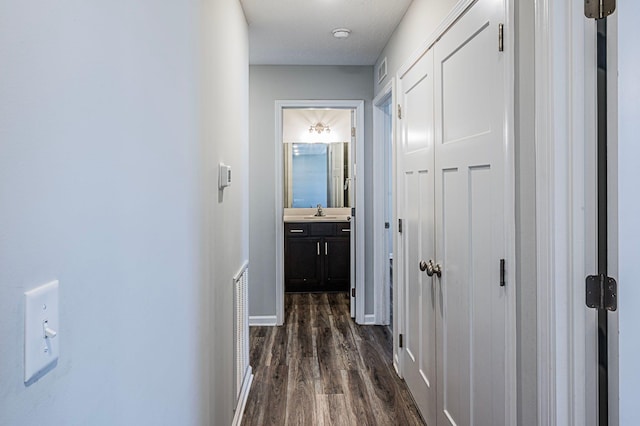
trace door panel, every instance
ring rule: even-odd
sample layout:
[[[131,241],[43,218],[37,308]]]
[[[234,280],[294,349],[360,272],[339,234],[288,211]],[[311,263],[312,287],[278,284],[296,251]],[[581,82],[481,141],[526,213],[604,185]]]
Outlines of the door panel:
[[[491,87],[485,83],[491,79],[491,67],[483,58],[484,53],[489,49],[496,47],[496,33],[490,31],[487,21],[482,26],[447,57],[441,59],[442,80],[441,85],[442,97],[443,143],[453,142],[492,131],[490,118],[492,105],[488,105]]]
[[[400,81],[400,99],[404,118],[400,121],[401,129],[399,160],[400,180],[399,215],[404,219],[401,243],[403,248],[404,306],[404,348],[402,352],[404,377],[427,424],[434,424],[436,395],[435,306],[433,280],[418,268],[420,261],[427,261],[434,257],[434,242],[433,229],[434,225],[433,196],[434,192],[433,155],[433,52],[428,52]]]
[[[440,298],[439,317],[442,325],[437,328],[437,358],[442,368],[438,369],[437,425],[506,425],[505,385],[506,339],[505,319],[507,306],[505,288],[500,286],[500,259],[505,258],[504,183],[505,136],[503,75],[502,57],[497,44],[497,30],[502,14],[501,3],[493,0],[480,0],[447,31],[434,48],[436,120],[435,158],[436,252],[443,271],[439,283]]]

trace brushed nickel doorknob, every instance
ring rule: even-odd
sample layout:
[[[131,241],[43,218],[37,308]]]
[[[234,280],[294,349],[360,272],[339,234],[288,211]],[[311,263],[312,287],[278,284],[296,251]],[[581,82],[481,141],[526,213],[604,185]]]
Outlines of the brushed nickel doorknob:
[[[423,271],[426,269],[427,275],[431,277],[435,274],[439,277],[441,277],[442,269],[441,271],[441,266],[438,264],[434,264],[433,260],[431,259],[426,263],[425,268]]]
[[[433,273],[437,275],[440,278],[442,274],[442,269],[440,264],[439,263],[433,264],[432,262],[432,267]]]
[[[428,268],[428,264],[424,261],[420,261],[419,265],[420,271],[424,271],[423,272]]]

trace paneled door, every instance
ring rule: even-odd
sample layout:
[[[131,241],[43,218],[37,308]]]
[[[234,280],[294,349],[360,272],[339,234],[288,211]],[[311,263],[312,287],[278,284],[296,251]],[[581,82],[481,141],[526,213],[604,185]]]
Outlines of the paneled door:
[[[404,377],[424,418],[429,425],[482,425],[500,426],[510,424],[510,398],[506,391],[509,382],[507,356],[507,317],[509,292],[515,285],[504,281],[504,261],[508,258],[506,240],[507,194],[509,182],[506,171],[508,157],[504,55],[499,47],[499,26],[504,20],[504,3],[499,0],[478,0],[449,27],[434,45],[401,76],[399,83],[400,130],[398,163],[399,201],[398,208],[404,223],[400,241],[402,260],[403,348],[401,353]]]
[[[506,140],[504,55],[499,50],[498,33],[504,14],[504,3],[497,0],[479,0],[445,33],[434,47],[435,94],[435,176],[436,262],[443,269],[438,284],[437,371],[437,425],[485,425],[500,426],[506,424],[506,346],[507,288],[501,285],[501,260],[506,258],[505,240]]]
[[[427,424],[435,426],[436,408],[436,290],[433,279],[420,270],[420,263],[434,259],[434,172],[433,51],[428,51],[400,80],[399,86],[400,120],[400,148],[398,157],[399,181],[399,216],[403,220],[400,241],[402,245],[402,275],[404,280],[402,321],[404,325],[402,358],[404,377]]]

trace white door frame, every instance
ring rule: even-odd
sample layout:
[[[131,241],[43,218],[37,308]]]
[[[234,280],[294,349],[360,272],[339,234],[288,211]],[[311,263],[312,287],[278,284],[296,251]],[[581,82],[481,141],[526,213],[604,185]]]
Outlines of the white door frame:
[[[276,323],[281,326],[284,322],[284,241],[283,202],[283,146],[282,111],[286,108],[315,108],[352,109],[356,110],[356,153],[353,171],[353,178],[355,178],[356,229],[355,256],[356,279],[355,286],[357,298],[355,317],[357,323],[364,323],[365,315],[364,309],[365,305],[364,224],[364,147],[364,100],[275,100],[275,174],[276,178],[275,187],[275,197],[276,217],[275,222],[276,244]]]
[[[374,288],[374,309],[375,325],[389,325],[389,296],[386,290],[386,279],[388,272],[388,253],[385,247],[387,229],[384,228],[386,206],[388,202],[388,195],[381,190],[386,187],[389,176],[379,172],[386,169],[386,165],[391,159],[392,167],[390,171],[392,178],[393,204],[395,211],[396,195],[395,157],[396,153],[395,132],[395,120],[391,120],[391,128],[392,158],[388,158],[387,136],[385,130],[385,114],[382,107],[390,102],[392,109],[395,104],[395,79],[391,78],[390,80],[373,100],[373,171],[373,224],[374,258],[373,278]],[[395,232],[393,237],[395,253],[396,236]],[[394,290],[396,275],[394,272]],[[393,217],[397,215],[394,210]]]
[[[595,135],[595,93],[595,40],[595,21],[584,18],[584,1],[536,0],[535,33],[535,109],[537,267],[538,423],[553,425],[595,425],[597,401],[595,381],[597,377],[595,311],[586,309],[584,283],[586,275],[595,273]]]

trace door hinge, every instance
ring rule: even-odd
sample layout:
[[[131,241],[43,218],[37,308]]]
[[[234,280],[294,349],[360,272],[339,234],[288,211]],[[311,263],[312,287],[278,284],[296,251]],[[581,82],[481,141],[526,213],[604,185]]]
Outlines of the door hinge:
[[[506,285],[506,281],[505,276],[506,275],[505,270],[505,259],[500,259],[500,286],[503,287]]]
[[[351,216],[354,217],[356,216],[356,211],[355,207],[352,207],[351,210]]]
[[[352,288],[351,293],[351,297],[355,298],[356,296],[356,288]]]
[[[357,128],[353,127],[351,129],[351,136],[354,137],[356,136],[356,129]]]
[[[503,52],[504,50],[504,24],[500,23],[498,26],[498,48],[499,52]]]
[[[615,279],[607,276],[603,273],[598,275],[591,275],[586,277],[586,305],[591,308],[600,309],[605,309],[611,311],[617,311],[617,284]]]
[[[390,228],[390,224],[389,222],[385,222],[385,229],[389,229]]]
[[[584,5],[584,12],[586,17],[593,19],[601,19],[605,18],[610,15],[615,11],[616,7],[616,0],[585,0]]]
[[[398,336],[399,340],[399,347],[402,348],[403,348],[403,334],[399,334]]]
[[[398,232],[401,233],[403,232],[403,221],[402,219],[398,219]]]
[[[397,107],[397,113],[398,119],[402,119],[402,109],[400,104],[398,104]]]

